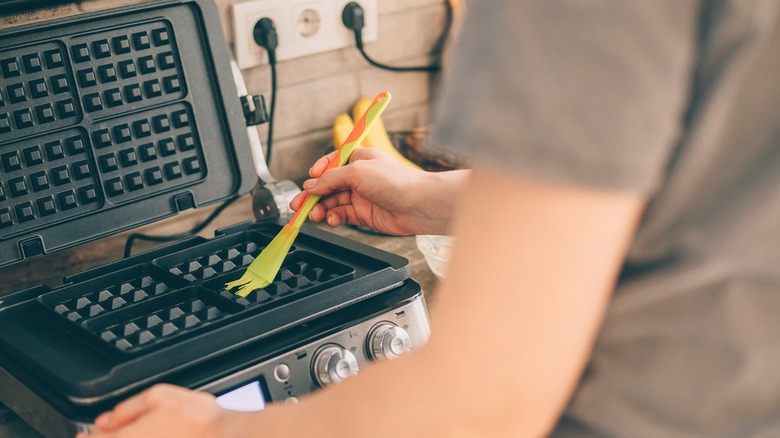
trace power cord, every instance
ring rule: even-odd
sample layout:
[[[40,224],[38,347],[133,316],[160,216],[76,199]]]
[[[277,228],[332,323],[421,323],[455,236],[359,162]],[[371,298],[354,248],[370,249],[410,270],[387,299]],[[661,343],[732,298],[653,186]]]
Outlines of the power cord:
[[[135,240],[139,240],[155,242],[167,242],[181,239],[195,235],[201,231],[206,227],[223,211],[241,196],[237,195],[230,198],[224,202],[209,215],[205,220],[188,231],[181,233],[163,236],[151,235],[140,233],[131,233],[127,240],[124,249],[124,258],[129,258],[132,254],[132,248]]]
[[[268,55],[271,77],[270,109],[268,125],[268,135],[266,145],[266,155],[265,160],[267,165],[270,165],[272,154],[273,131],[275,114],[277,88],[276,59],[276,49],[278,46],[278,36],[273,21],[265,16],[257,22],[253,30],[253,37],[255,42],[260,46],[266,49]]]
[[[268,136],[266,144],[266,154],[265,158],[266,164],[270,164],[272,152],[273,129],[276,101],[277,82],[276,67],[276,49],[278,45],[278,35],[272,20],[268,18],[262,18],[256,24],[253,30],[253,37],[256,43],[267,50],[271,75],[271,99],[268,126]],[[128,236],[124,250],[124,258],[131,257],[133,244],[137,240],[156,242],[166,242],[178,240],[195,235],[204,229],[223,211],[241,196],[237,195],[225,201],[217,208],[201,223],[186,232],[164,236],[148,235],[141,233],[133,233]]]
[[[354,1],[347,4],[342,11],[342,22],[346,27],[354,32],[355,37],[356,47],[368,63],[378,68],[396,72],[429,72],[433,73],[441,70],[440,65],[405,67],[390,66],[379,62],[373,59],[365,52],[362,37],[362,30],[365,26],[365,17],[364,10],[360,4]],[[453,12],[451,2],[448,0],[445,3],[447,11],[447,19],[444,30],[436,45],[436,50],[440,51],[446,38],[450,31],[453,21]]]

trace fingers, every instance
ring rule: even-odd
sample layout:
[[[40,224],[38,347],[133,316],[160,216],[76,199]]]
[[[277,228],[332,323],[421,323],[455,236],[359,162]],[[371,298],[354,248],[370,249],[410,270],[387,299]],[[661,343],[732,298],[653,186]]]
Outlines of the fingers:
[[[108,432],[115,431],[124,426],[132,422],[154,409],[156,404],[167,397],[173,397],[178,388],[168,385],[160,384],[149,389],[118,404],[112,411],[102,414],[96,418],[95,424],[101,431]]]
[[[333,151],[317,160],[312,166],[309,171],[309,175],[314,178],[318,178],[327,168],[331,161],[335,159],[337,151]]]
[[[290,208],[294,210],[294,211],[298,211],[301,207],[305,201],[306,198],[308,194],[304,191],[302,191],[294,196],[292,200],[291,200],[289,204]]]
[[[343,191],[354,189],[355,183],[358,179],[355,176],[355,172],[353,166],[345,166],[347,167],[334,168],[325,173],[317,179],[307,181],[305,190],[314,195],[324,196]]]
[[[350,204],[329,209],[326,214],[326,223],[333,228],[345,224],[358,225],[362,225],[358,218],[354,209]]]
[[[309,219],[318,223],[326,219],[327,212],[331,209],[340,206],[347,206],[352,204],[350,192],[341,192],[324,198],[323,197],[320,201],[312,210],[309,215]]]
[[[300,209],[309,194],[318,196],[329,197],[335,193],[348,191],[352,189],[354,178],[352,169],[346,167],[332,169],[318,179],[312,179],[306,180],[303,184],[304,191],[296,195],[289,203],[290,208],[297,212]]]
[[[350,158],[349,163],[353,163],[356,161],[361,160],[378,159],[388,157],[384,153],[372,147],[358,147],[353,153]],[[313,178],[319,178],[325,171],[330,164],[336,157],[337,151],[333,151],[317,160],[312,166],[309,171],[309,175]]]
[[[322,196],[327,196],[337,191],[341,191],[350,188],[351,177],[352,171],[342,167],[343,168],[332,169],[322,178],[315,178],[309,179],[303,182],[303,191],[299,193],[290,201],[289,205],[294,211],[298,211],[306,200],[307,195],[312,194]],[[325,182],[322,183],[323,178],[325,178]]]
[[[350,202],[350,194],[347,192],[341,192],[322,198],[309,215],[310,219],[316,222],[319,222],[324,219],[324,214],[326,209],[335,206],[344,204]],[[309,193],[304,191],[295,196],[291,201],[289,205],[294,211],[298,211],[300,209]],[[307,180],[312,182],[312,185],[315,180]],[[308,185],[304,184],[305,188]],[[326,207],[323,209],[323,205]]]
[[[353,163],[360,160],[366,160],[377,159],[387,157],[383,152],[373,147],[358,147],[353,153],[350,158],[349,163]]]
[[[322,205],[318,204],[313,207],[311,212],[309,214],[308,218],[313,222],[318,223],[324,220],[326,212],[325,208]]]
[[[310,215],[310,219],[315,222],[320,222],[324,221],[332,228],[345,224],[359,225],[363,225],[358,216],[352,203],[350,193],[346,192],[342,192],[327,198],[324,198],[312,211]]]
[[[124,401],[116,406],[113,411],[104,413],[96,418],[95,424],[100,430],[109,432],[114,431],[132,422],[137,418],[149,411],[152,407],[148,396],[148,390],[142,393]]]
[[[310,179],[305,181],[302,185],[304,190],[297,194],[296,194],[290,202],[289,205],[294,211],[298,211],[305,201],[307,196],[310,194],[307,190],[315,185],[318,179]]]

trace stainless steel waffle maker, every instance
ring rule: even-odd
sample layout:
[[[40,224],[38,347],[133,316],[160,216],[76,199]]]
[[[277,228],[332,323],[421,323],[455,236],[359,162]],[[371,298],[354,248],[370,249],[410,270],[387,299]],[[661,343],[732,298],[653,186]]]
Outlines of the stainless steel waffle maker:
[[[240,72],[231,62],[216,9],[210,0],[163,0],[0,30],[0,266],[12,265],[37,254],[50,253],[252,191],[258,220],[221,229],[210,239],[195,237],[67,277],[54,289],[42,285],[0,297],[0,400],[46,437],[61,437],[88,430],[95,416],[154,383],[166,382],[216,394],[221,405],[236,410],[262,410],[267,403],[293,403],[301,396],[354,375],[371,361],[394,358],[425,343],[429,335],[428,315],[419,285],[410,278],[408,260],[312,227],[304,227],[273,284],[243,299],[223,289],[225,282],[238,278],[281,227],[290,196],[299,190],[292,182],[275,180],[266,168],[256,130],[258,98],[247,95]]]

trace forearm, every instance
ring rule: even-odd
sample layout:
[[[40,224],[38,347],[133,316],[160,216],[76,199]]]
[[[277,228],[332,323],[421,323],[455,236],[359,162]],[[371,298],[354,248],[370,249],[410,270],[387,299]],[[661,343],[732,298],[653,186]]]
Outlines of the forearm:
[[[250,429],[259,433],[266,427],[273,428],[268,436],[302,436],[308,432],[322,437],[373,436],[537,436],[546,433],[554,423],[575,386],[588,355],[642,203],[636,197],[575,192],[526,184],[514,185],[482,175],[465,189],[454,228],[459,239],[448,275],[441,288],[433,316],[432,336],[427,347],[399,360],[374,364],[355,378],[304,399],[300,406],[278,408],[247,418],[256,425]],[[506,192],[489,191],[498,186]]]

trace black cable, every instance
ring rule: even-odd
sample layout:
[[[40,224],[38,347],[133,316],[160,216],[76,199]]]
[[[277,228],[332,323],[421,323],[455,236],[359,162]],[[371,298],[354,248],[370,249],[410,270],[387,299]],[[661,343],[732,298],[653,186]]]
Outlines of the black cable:
[[[363,45],[361,32],[355,30],[356,45],[359,51],[368,63],[378,68],[391,71],[398,72],[436,72],[440,71],[439,65],[412,67],[398,67],[382,64],[372,59],[365,51]]]
[[[270,165],[272,153],[273,130],[275,114],[277,85],[276,63],[275,61],[271,64],[269,61],[271,77],[270,108],[269,114],[267,143],[266,154],[266,165]]]
[[[200,232],[206,227],[223,211],[240,197],[240,195],[235,195],[224,202],[209,215],[205,220],[188,231],[181,233],[163,236],[149,235],[141,233],[133,233],[128,236],[124,250],[124,257],[126,258],[132,256],[132,248],[135,240],[139,240],[155,242],[166,242],[183,239],[183,238],[192,236]]]
[[[353,30],[357,49],[368,63],[378,68],[396,72],[429,72],[433,73],[441,70],[440,65],[402,67],[390,66],[379,62],[370,57],[365,51],[362,36],[362,30],[365,25],[364,11],[361,5],[356,2],[350,2],[344,8],[342,12],[342,23],[349,29]],[[451,29],[453,22],[453,13],[452,6],[449,0],[446,0],[447,18],[444,29],[436,44],[435,49],[436,52],[441,52],[445,40]]]
[[[268,135],[266,145],[266,165],[270,164],[272,153],[273,131],[276,101],[277,82],[276,65],[276,49],[278,46],[278,36],[273,21],[266,17],[259,19],[253,30],[253,37],[255,42],[260,46],[267,50],[271,76],[271,98],[269,119],[268,126]]]
[[[454,19],[453,0],[445,0],[446,18],[445,25],[432,51],[435,55],[441,55],[444,50],[447,40],[452,30],[454,23]]]

